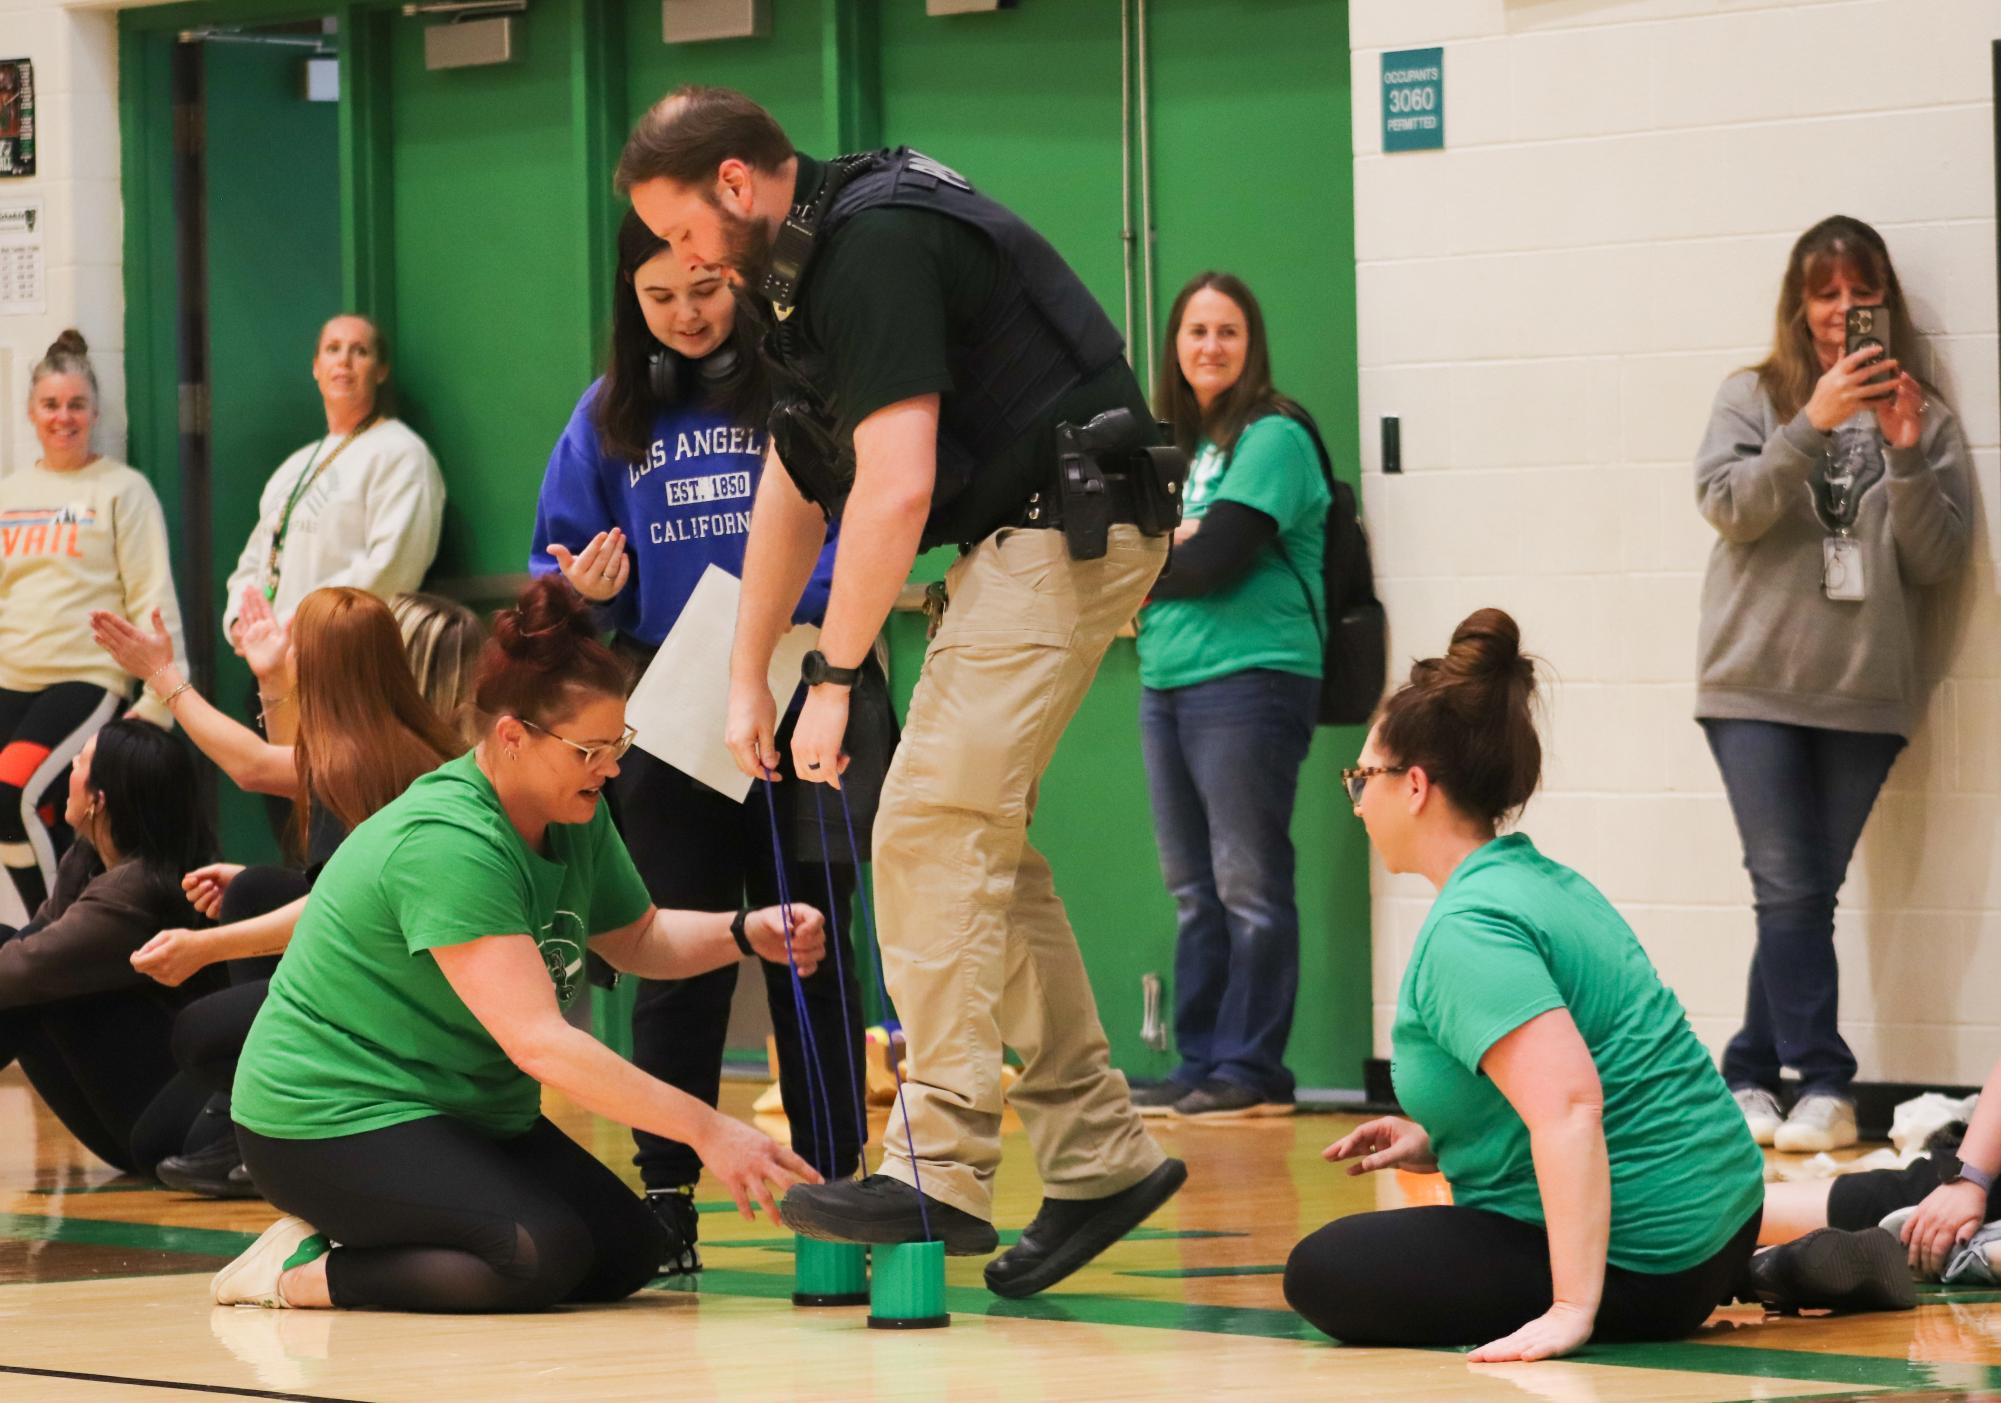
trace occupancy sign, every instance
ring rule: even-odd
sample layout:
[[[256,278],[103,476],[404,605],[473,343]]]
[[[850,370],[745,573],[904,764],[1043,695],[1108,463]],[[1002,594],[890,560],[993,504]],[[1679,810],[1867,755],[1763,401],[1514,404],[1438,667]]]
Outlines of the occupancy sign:
[[[1442,148],[1444,144],[1442,47],[1383,52],[1381,59],[1383,149],[1387,152]]]

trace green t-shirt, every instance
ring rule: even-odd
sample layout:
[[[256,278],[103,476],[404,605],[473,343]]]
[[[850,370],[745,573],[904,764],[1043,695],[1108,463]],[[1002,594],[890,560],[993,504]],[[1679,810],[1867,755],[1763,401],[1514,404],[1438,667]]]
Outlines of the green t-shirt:
[[[1197,447],[1185,494],[1185,515],[1199,519],[1217,501],[1231,501],[1261,512],[1276,523],[1285,558],[1272,542],[1260,547],[1249,571],[1224,589],[1196,598],[1155,601],[1142,612],[1138,641],[1142,685],[1156,689],[1184,687],[1255,668],[1321,678],[1324,668],[1321,629],[1326,614],[1322,570],[1330,494],[1311,438],[1299,423],[1274,413],[1251,423],[1240,434],[1233,459],[1205,438]]]
[[[240,1056],[232,1100],[233,1118],[251,1131],[274,1138],[317,1139],[365,1132],[435,1115],[452,1115],[499,1139],[526,1133],[539,1115],[538,1085],[516,1067],[452,989],[429,950],[494,935],[534,934],[563,1007],[582,987],[587,939],[631,924],[647,913],[650,898],[603,804],[589,824],[549,826],[546,857],[531,852],[504,813],[493,787],[468,753],[420,779],[351,833],[319,877]]]
[[[1466,858],[1446,883],[1420,932],[1402,983],[1393,1030],[1393,1080],[1401,1106],[1427,1133],[1456,1203],[1541,1225],[1544,1217],[1526,1125],[1478,1066],[1497,1041],[1543,1012],[1567,1007],[1593,1059],[1602,1085],[1612,1193],[1609,1262],[1624,1269],[1660,1275],[1690,1268],[1718,1252],[1763,1202],[1763,1159],[1721,1077],[1627,924],[1599,892],[1575,872],[1542,856],[1526,836],[1515,833],[1487,844]]]

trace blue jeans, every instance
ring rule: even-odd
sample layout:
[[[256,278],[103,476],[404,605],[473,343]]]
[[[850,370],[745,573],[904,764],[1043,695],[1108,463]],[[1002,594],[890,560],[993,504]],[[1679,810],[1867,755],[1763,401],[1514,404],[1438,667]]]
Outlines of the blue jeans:
[[[1848,1095],[1858,1064],[1838,1030],[1838,966],[1833,940],[1836,897],[1872,805],[1905,739],[1894,734],[1858,733],[1751,720],[1704,719],[1701,723],[1723,776],[1753,886],[1757,944],[1750,970],[1745,1023],[1726,1048],[1721,1071],[1732,1089],[1778,1089],[1782,1067],[1792,1067],[1801,1077],[1801,1093]]]
[[[1284,1064],[1299,979],[1299,922],[1294,888],[1295,862],[1290,826],[1300,769],[1313,736],[1320,680],[1272,670],[1253,669],[1183,688],[1143,690],[1140,731],[1164,880],[1177,905],[1178,935],[1175,965],[1175,1038],[1181,1061],[1172,1080],[1191,1087],[1213,1079],[1238,1084],[1276,1102],[1292,1099],[1295,1080]]]

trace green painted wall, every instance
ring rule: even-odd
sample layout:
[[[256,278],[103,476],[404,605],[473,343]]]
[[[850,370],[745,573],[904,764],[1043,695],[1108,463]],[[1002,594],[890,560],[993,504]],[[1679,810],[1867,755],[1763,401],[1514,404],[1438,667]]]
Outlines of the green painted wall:
[[[240,45],[207,45],[203,53],[208,134],[207,186],[213,566],[208,584],[220,619],[225,582],[257,519],[260,491],[277,465],[301,444],[325,432],[324,408],[311,374],[317,330],[341,307],[340,212],[335,105],[302,99],[300,51]],[[248,861],[276,853],[262,802],[226,783],[220,785],[221,839],[233,860]],[[248,669],[236,655],[218,642],[217,696],[225,709],[238,716],[252,683]]]
[[[932,19],[915,0],[775,0],[769,38],[670,48],[659,41],[659,0],[540,0],[519,23],[521,59],[505,69],[424,72],[418,22],[388,19],[384,88],[365,93],[390,196],[386,269],[406,415],[436,447],[451,490],[440,576],[491,576],[520,570],[545,453],[594,368],[597,263],[581,231],[621,212],[608,196],[611,158],[632,115],[683,81],[737,85],[768,105],[806,150],[831,155],[844,139],[920,145],[1023,213],[1065,253],[1116,319],[1121,318],[1120,31],[1118,0],[1025,0],[1010,13]],[[1320,416],[1343,471],[1353,476],[1357,430],[1346,6],[1333,0],[1151,0],[1157,318],[1187,275],[1209,265],[1238,271],[1264,294],[1279,381]],[[1044,786],[1034,839],[1049,853],[1080,933],[1118,1063],[1138,1075],[1164,1072],[1172,1060],[1139,1044],[1140,974],[1172,971],[1173,911],[1160,883],[1136,741],[1137,667],[1131,642],[1116,643]],[[1291,1056],[1305,1086],[1356,1087],[1370,1040],[1367,871],[1360,832],[1337,799],[1337,769],[1360,745],[1355,733],[1321,732],[1307,770],[1297,822],[1306,976]],[[896,682],[907,694],[923,644],[916,620],[898,616],[891,626]],[[127,13],[127,30],[182,23],[216,10],[201,4]],[[935,577],[949,557],[935,552],[918,569]],[[602,171],[578,170],[595,153]]]
[[[322,409],[310,372],[316,328],[340,305],[341,272],[334,105],[306,103],[300,96],[300,51],[213,44],[203,49],[207,176],[205,213],[210,316],[211,570],[199,580],[184,549],[176,552],[177,585],[184,601],[206,592],[219,620],[225,580],[253,525],[261,486],[282,458],[323,428]],[[177,543],[184,509],[178,435],[176,212],[172,187],[171,62],[174,33],[127,25],[121,45],[120,74],[125,209],[129,455],[157,485]],[[219,786],[221,838],[225,852],[242,861],[269,860],[278,853],[260,801],[223,783]],[[217,638],[216,696],[226,711],[239,715],[250,684],[249,671]]]
[[[1235,270],[1263,294],[1279,383],[1320,417],[1341,468],[1352,481],[1358,464],[1346,7],[1323,0],[1154,0],[1149,4],[1157,319],[1163,325],[1175,290],[1205,266]],[[1116,0],[1026,0],[1013,12],[934,20],[912,3],[882,11],[883,141],[924,148],[1030,219],[1068,258],[1116,321],[1122,318],[1119,9]],[[1087,704],[1064,738],[1044,785],[1032,837],[1050,859],[1075,924],[1118,1064],[1136,1075],[1164,1074],[1175,1060],[1140,1043],[1141,975],[1157,971],[1171,987],[1174,909],[1161,885],[1135,728],[1139,695],[1135,643],[1116,641]],[[1360,747],[1360,732],[1321,731],[1307,765],[1295,824],[1303,934],[1302,999],[1288,1056],[1305,1087],[1356,1088],[1371,1041],[1366,842],[1338,792],[1338,771]],[[907,694],[922,653],[922,626],[902,617],[891,626],[898,680]]]
[[[502,67],[432,72],[424,69],[422,26],[407,22],[394,25],[391,71],[394,302],[399,341],[397,375],[407,419],[432,445],[448,481],[449,502],[436,573],[451,577],[525,570],[536,496],[549,450],[588,379],[588,313],[581,245],[571,236],[578,214],[573,201],[550,196],[568,189],[571,164],[564,3],[535,5],[517,19],[522,60]]]

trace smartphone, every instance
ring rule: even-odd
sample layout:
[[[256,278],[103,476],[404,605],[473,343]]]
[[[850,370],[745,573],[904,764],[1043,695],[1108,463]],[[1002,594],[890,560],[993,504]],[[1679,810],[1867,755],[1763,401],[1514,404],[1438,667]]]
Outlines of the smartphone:
[[[1891,317],[1886,305],[1851,307],[1846,314],[1845,355],[1869,348],[1875,348],[1881,352],[1879,359],[1888,360],[1892,354]],[[1886,385],[1895,382],[1895,375],[1887,371],[1864,382],[1869,385]]]

